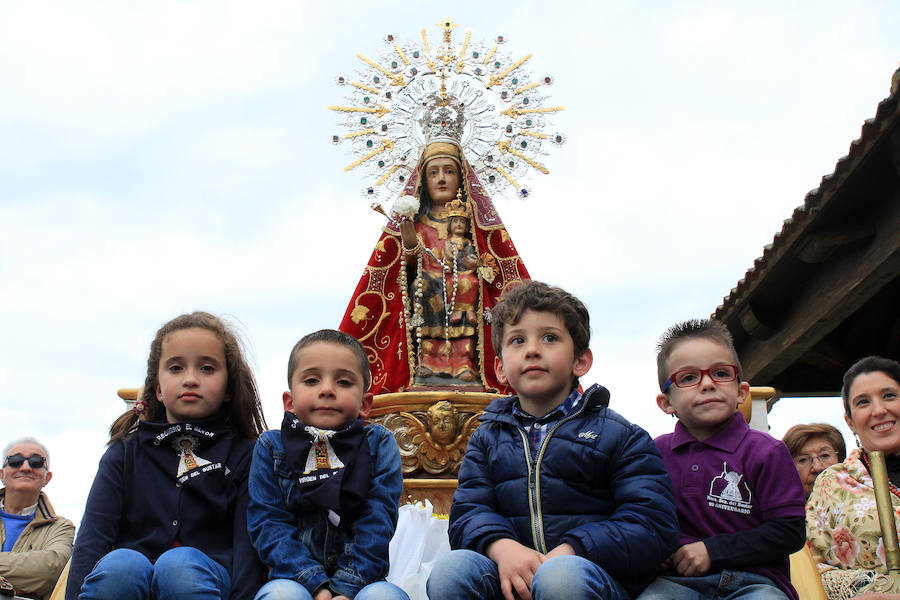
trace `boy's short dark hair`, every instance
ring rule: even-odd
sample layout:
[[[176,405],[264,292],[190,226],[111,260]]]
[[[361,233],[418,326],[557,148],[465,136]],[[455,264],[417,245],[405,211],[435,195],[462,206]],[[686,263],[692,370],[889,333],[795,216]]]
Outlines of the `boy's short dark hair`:
[[[851,418],[850,393],[850,389],[854,381],[859,375],[876,372],[881,372],[900,384],[900,363],[892,359],[878,356],[869,356],[859,360],[847,370],[843,377],[843,383],[841,393],[846,416]]]
[[[356,338],[342,331],[330,329],[323,329],[306,335],[297,342],[291,351],[288,366],[287,377],[289,389],[291,384],[291,378],[298,365],[298,356],[301,349],[316,342],[325,342],[344,346],[352,350],[357,359],[364,385],[363,390],[368,392],[371,376],[368,360],[364,348]]]
[[[743,381],[742,367],[733,343],[732,337],[726,326],[718,320],[712,319],[692,319],[672,326],[662,335],[657,346],[658,351],[657,358],[658,379],[660,390],[670,376],[668,361],[676,345],[686,340],[700,338],[713,340],[721,344],[731,353],[734,364],[738,369],[738,381]]]
[[[505,326],[517,323],[525,310],[531,310],[551,313],[559,317],[564,323],[573,341],[575,356],[580,356],[588,350],[590,339],[589,313],[584,305],[578,298],[562,289],[539,281],[530,280],[508,290],[502,297],[492,312],[492,332],[491,339],[496,355],[502,359],[501,349]]]

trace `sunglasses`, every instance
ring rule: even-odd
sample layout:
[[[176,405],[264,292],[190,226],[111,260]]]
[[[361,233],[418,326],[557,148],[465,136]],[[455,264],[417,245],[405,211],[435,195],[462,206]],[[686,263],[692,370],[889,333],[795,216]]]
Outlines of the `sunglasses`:
[[[16,453],[5,458],[4,465],[13,468],[19,468],[27,461],[31,469],[39,469],[44,467],[46,463],[46,458],[40,455],[34,454],[26,458],[22,454]]]

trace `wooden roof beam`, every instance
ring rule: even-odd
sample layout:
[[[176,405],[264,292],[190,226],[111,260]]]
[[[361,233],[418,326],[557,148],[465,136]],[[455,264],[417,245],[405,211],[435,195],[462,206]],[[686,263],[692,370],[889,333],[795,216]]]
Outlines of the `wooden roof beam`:
[[[764,340],[752,338],[740,349],[745,378],[761,385],[770,383],[778,374],[805,354],[831,331],[857,310],[886,284],[900,274],[900,191],[896,190],[885,200],[881,214],[871,216],[872,222],[877,224],[877,232],[861,255],[833,259],[833,264],[817,280],[811,281],[804,298],[792,303],[788,313],[775,333]]]

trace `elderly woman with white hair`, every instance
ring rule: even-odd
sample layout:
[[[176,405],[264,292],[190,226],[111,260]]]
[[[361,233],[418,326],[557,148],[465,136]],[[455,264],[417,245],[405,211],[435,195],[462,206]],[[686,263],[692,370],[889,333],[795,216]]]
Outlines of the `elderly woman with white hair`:
[[[4,486],[0,491],[0,555],[0,582],[11,584],[17,594],[44,600],[49,597],[60,574],[72,554],[75,528],[71,521],[56,514],[42,489],[50,481],[52,474],[49,470],[49,453],[46,447],[34,438],[19,438],[7,445],[3,452],[0,479]]]

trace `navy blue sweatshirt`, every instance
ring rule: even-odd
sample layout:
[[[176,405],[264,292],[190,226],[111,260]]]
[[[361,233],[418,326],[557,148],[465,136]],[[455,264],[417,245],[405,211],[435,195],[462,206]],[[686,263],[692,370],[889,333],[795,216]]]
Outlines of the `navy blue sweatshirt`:
[[[140,552],[153,562],[164,552],[178,545],[195,547],[229,570],[232,582],[231,599],[236,600],[252,599],[262,582],[263,568],[250,542],[246,525],[247,483],[254,442],[236,435],[219,416],[191,424],[177,424],[140,422],[137,431],[122,441],[113,443],[103,455],[89,495],[74,549],[66,592],[66,600],[75,600],[86,577],[104,555],[116,548],[129,548]],[[191,449],[186,460],[182,450],[185,446]]]

